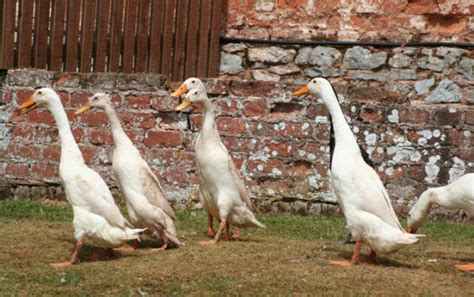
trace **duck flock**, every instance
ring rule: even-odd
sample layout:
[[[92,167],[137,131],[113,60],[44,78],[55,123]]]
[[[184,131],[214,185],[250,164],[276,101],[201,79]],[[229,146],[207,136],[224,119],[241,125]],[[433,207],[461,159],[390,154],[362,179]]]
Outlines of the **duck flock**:
[[[109,120],[115,147],[113,155],[112,169],[123,193],[130,221],[126,220],[115,203],[111,192],[99,174],[87,166],[72,133],[66,113],[56,92],[49,88],[40,88],[18,108],[26,112],[39,107],[48,107],[56,122],[61,144],[61,155],[59,173],[67,198],[73,209],[76,246],[68,261],[50,264],[53,268],[60,268],[79,263],[79,254],[86,240],[106,248],[106,254],[92,255],[99,260],[113,255],[114,248],[134,250],[140,246],[140,238],[145,235],[155,239],[161,239],[164,244],[158,250],[165,250],[171,246],[178,247],[183,245],[177,234],[177,219],[157,178],[123,129],[110,95],[103,93],[95,93],[83,107],[76,111],[76,116],[93,108],[103,109]],[[294,97],[309,94],[315,99],[322,99],[331,116],[330,171],[332,186],[345,217],[347,228],[356,244],[351,260],[329,261],[335,265],[348,266],[362,263],[360,252],[363,243],[372,250],[366,262],[377,263],[377,254],[387,254],[416,243],[425,235],[414,233],[426,219],[433,204],[453,209],[462,209],[474,217],[474,173],[467,174],[445,187],[427,189],[420,197],[408,216],[408,229],[403,229],[393,209],[388,193],[365,153],[358,145],[341,109],[334,89],[329,81],[324,78],[315,78],[293,93]],[[221,139],[215,120],[215,112],[202,81],[197,78],[188,78],[171,96],[177,98],[184,95],[184,99],[175,111],[180,111],[192,105],[199,105],[203,113],[203,123],[194,147],[202,202],[208,217],[208,233],[212,239],[201,244],[216,244],[224,234],[225,239],[240,238],[240,227],[266,227],[254,216],[254,209],[243,180]],[[456,265],[459,270],[474,271],[474,263]],[[213,219],[219,220],[219,228],[214,230]],[[231,236],[230,224],[234,230]]]

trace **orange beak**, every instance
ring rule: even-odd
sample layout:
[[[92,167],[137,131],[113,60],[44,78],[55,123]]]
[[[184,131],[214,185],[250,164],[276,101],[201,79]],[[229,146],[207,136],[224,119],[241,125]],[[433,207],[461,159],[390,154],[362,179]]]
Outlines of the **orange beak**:
[[[416,230],[415,229],[411,227],[407,227],[407,232],[412,234],[416,233]]]
[[[309,93],[309,89],[305,84],[305,86],[301,88],[294,92],[293,93],[292,95],[294,96],[298,96]]]
[[[189,91],[186,85],[183,83],[176,91],[171,94],[172,97],[178,97],[183,94],[188,92]]]
[[[36,108],[37,107],[37,103],[34,101],[33,97],[31,97],[17,108],[20,110],[22,110],[26,113]]]

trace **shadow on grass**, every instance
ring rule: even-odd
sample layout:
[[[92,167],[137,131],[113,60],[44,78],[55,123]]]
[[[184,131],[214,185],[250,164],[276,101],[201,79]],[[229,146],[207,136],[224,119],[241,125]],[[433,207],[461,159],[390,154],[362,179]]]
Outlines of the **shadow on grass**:
[[[415,265],[404,263],[386,257],[382,255],[377,257],[377,264],[360,264],[363,265],[372,265],[382,267],[392,267],[403,268],[414,269],[418,269],[419,267]],[[342,259],[350,261],[352,256],[352,252],[344,251],[340,251],[340,252],[336,254]],[[364,261],[368,258],[368,255],[362,255],[361,253],[361,260]]]

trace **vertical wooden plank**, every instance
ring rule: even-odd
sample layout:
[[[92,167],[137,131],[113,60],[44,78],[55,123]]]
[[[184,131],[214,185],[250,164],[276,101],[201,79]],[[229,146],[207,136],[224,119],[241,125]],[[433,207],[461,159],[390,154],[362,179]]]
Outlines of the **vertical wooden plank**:
[[[73,0],[69,0],[68,3],[67,13],[66,36],[66,50],[65,54],[66,56],[65,67],[65,71],[73,72],[77,71],[78,63],[78,57],[79,35],[79,29],[81,10],[81,1]]]
[[[62,70],[63,58],[64,47],[63,42],[64,32],[65,14],[65,10],[66,0],[53,0],[52,9],[52,22],[51,29],[50,46],[50,50],[49,69],[54,71],[58,71]]]
[[[135,42],[136,37],[137,17],[138,4],[138,0],[127,0],[127,6],[125,14],[124,33],[124,45],[122,67],[122,71],[126,73],[130,73],[134,71]]]
[[[93,46],[93,42],[95,30],[96,10],[97,0],[85,0],[84,3],[81,23],[80,58],[79,65],[80,63],[80,72],[91,72],[92,58]]]
[[[186,45],[186,30],[188,11],[188,0],[178,0],[177,13],[175,24],[175,31],[174,38],[175,36],[173,59],[173,68],[171,80],[176,81],[183,80],[184,74],[185,49]]]
[[[190,0],[189,7],[190,7],[189,12],[190,11],[188,22],[187,31],[187,42],[185,62],[185,73],[184,77],[186,78],[197,75],[197,66],[198,40],[199,18],[199,14],[194,12],[200,11],[200,0]]]
[[[165,11],[164,29],[163,44],[162,56],[161,63],[161,73],[170,77],[172,68],[173,46],[174,22],[175,18],[176,0],[168,0]]]
[[[31,67],[32,47],[32,38],[33,16],[33,11],[34,1],[26,1],[24,0],[20,2],[20,12],[18,24],[19,25],[18,34],[18,46],[17,50],[18,58],[18,67]]]
[[[154,73],[160,72],[161,66],[161,55],[162,43],[163,23],[163,19],[165,4],[165,0],[160,1],[153,1],[152,6],[152,16],[150,32],[150,41],[149,66],[148,71]]]
[[[107,39],[109,24],[109,18],[111,10],[111,0],[99,0],[98,4],[97,13],[97,32],[95,45],[94,58],[94,72],[104,72],[106,68],[107,43]]]
[[[151,0],[141,0],[140,2],[138,24],[137,34],[137,38],[136,61],[135,72],[147,72],[147,56],[149,28],[150,14],[150,8]]]
[[[209,61],[208,68],[207,77],[213,77],[217,75],[218,71],[218,61],[220,57],[220,51],[219,53],[220,45],[219,39],[220,40],[222,17],[222,12],[224,4],[224,0],[215,0],[213,5],[211,25],[210,32],[210,40]]]
[[[35,19],[34,50],[34,67],[41,69],[46,69],[48,60],[48,37],[49,15],[49,8],[50,0],[36,0]]]
[[[198,52],[197,73],[198,77],[206,77],[208,64],[209,38],[210,34],[209,33],[210,28],[211,16],[212,5],[211,0],[202,0],[201,5],[200,19],[199,28],[199,33]]]
[[[121,41],[122,39],[122,30],[124,10],[124,4],[123,0],[113,0],[112,4],[111,25],[110,30],[109,53],[108,57],[107,66],[108,71],[113,72],[117,72],[120,68]]]
[[[16,0],[3,0],[2,15],[2,30],[1,47],[2,51],[1,56],[1,63],[0,68],[6,69],[13,68],[14,64],[14,42],[15,22]]]

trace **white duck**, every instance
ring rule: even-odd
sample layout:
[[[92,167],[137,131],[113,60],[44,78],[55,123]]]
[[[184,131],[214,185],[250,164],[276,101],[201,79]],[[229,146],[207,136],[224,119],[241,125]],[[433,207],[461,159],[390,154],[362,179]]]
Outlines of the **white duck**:
[[[177,90],[170,95],[173,97],[178,97],[184,94],[188,93],[189,90],[193,89],[197,89],[207,94],[205,86],[203,82],[199,79],[195,77],[192,77],[185,80]],[[216,233],[215,232],[213,224],[213,217],[206,201],[211,199],[204,199],[204,197],[207,194],[203,191],[204,187],[200,187],[200,194],[203,206],[208,216],[208,233],[210,237],[214,238]],[[232,236],[233,239],[239,239],[241,234],[240,232],[240,228],[236,226],[232,226],[234,227],[234,233]],[[227,229],[226,237],[229,237]]]
[[[97,93],[88,99],[88,103],[74,113],[77,115],[85,112],[93,107],[104,110],[110,122],[115,146],[113,157],[112,168],[114,173],[117,177],[121,189],[124,194],[127,208],[132,224],[136,227],[143,228],[147,228],[147,232],[155,238],[160,238],[164,241],[161,250],[167,249],[169,240],[177,245],[181,244],[176,233],[176,217],[166,198],[163,190],[157,178],[130,139],[123,130],[120,120],[113,106],[110,95],[103,93]],[[134,248],[138,248],[138,241],[134,241]]]
[[[38,90],[25,102],[18,108],[27,112],[37,107],[44,106],[50,110],[57,124],[61,146],[61,155],[59,173],[67,198],[73,209],[76,244],[75,249],[69,261],[50,265],[59,268],[79,263],[78,255],[85,239],[90,239],[99,245],[107,248],[107,252],[109,256],[114,252],[111,248],[123,245],[126,241],[138,239],[140,234],[145,229],[132,229],[127,227],[125,219],[114,202],[113,197],[106,184],[99,174],[87,167],[71,131],[67,117],[59,97],[52,89],[44,88]]]
[[[339,105],[335,91],[329,81],[323,78],[315,78],[304,87],[292,94],[296,96],[308,93],[322,99],[328,109],[332,119],[335,137],[335,144],[330,171],[332,179],[332,185],[346,219],[347,227],[356,241],[356,246],[351,261],[332,261],[331,263],[339,265],[352,265],[360,263],[360,250],[363,242],[370,247],[371,251],[369,262],[376,262],[376,253],[392,253],[407,245],[413,244],[419,241],[419,235],[409,234],[403,230],[394,212],[388,194],[376,172],[364,161],[359,147]]]
[[[435,204],[450,209],[464,209],[470,216],[474,217],[474,173],[470,173],[463,176],[450,184],[446,186],[435,188],[431,188],[423,192],[410,212],[409,212],[407,220],[408,224],[408,232],[413,233],[420,227],[427,218],[433,204]],[[474,263],[456,265],[457,268],[464,271],[474,271]]]
[[[217,243],[225,227],[226,230],[226,238],[230,237],[228,232],[229,224],[240,227],[265,227],[255,217],[252,211],[253,207],[243,181],[233,162],[226,148],[222,142],[218,131],[216,127],[214,109],[205,91],[199,88],[189,91],[184,100],[175,110],[180,111],[194,104],[198,104],[202,106],[204,115],[201,131],[195,143],[195,152],[200,182],[200,189],[206,209],[210,213],[212,217],[219,218],[220,222],[219,228],[213,240],[204,243]]]

